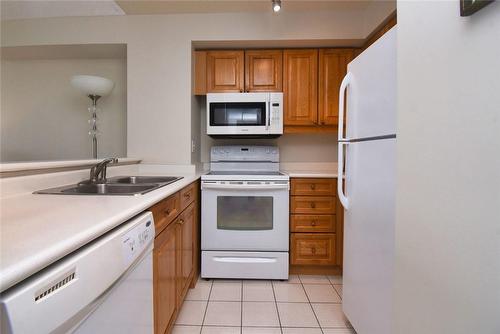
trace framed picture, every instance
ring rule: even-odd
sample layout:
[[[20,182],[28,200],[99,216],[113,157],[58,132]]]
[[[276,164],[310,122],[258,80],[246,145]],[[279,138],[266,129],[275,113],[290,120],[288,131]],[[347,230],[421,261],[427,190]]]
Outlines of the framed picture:
[[[460,14],[462,17],[469,16],[496,0],[460,0]]]

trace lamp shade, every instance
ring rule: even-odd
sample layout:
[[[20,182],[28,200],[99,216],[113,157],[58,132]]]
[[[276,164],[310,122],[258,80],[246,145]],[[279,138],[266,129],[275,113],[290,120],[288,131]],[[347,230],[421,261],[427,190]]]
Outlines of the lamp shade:
[[[111,80],[103,77],[87,75],[76,75],[71,78],[71,85],[79,90],[86,95],[93,95],[106,96],[111,92],[114,87],[114,82]]]

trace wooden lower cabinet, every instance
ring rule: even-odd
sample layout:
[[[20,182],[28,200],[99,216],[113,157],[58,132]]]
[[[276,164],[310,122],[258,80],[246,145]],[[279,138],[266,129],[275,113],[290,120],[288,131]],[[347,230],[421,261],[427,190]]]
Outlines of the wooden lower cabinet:
[[[343,211],[338,203],[336,192],[337,180],[332,178],[291,178],[290,204],[290,274],[340,274],[342,269],[343,227]]]
[[[177,257],[178,286],[177,290],[178,302],[181,304],[189,288],[194,270],[193,256],[194,254],[194,235],[193,235],[195,219],[195,206],[193,202],[180,216],[176,222],[177,226],[177,238],[178,242]]]
[[[153,258],[154,329],[156,334],[170,333],[188,290],[196,284],[199,264],[199,258],[197,254],[199,250],[199,229],[197,225],[199,221],[199,183],[195,182],[173,195],[155,205],[150,209],[153,213],[157,229],[154,243]],[[182,202],[178,199],[184,197],[185,193],[190,193],[191,203],[185,199],[183,203],[189,205],[182,210]],[[170,220],[171,212],[178,212],[178,216]],[[166,216],[170,222],[165,223]],[[164,208],[168,208],[169,213],[167,213]]]
[[[154,294],[154,309],[155,333],[165,333],[170,323],[173,323],[174,315],[176,314],[177,302],[177,272],[176,268],[177,258],[177,239],[176,235],[177,225],[170,225],[161,232],[156,238],[154,244],[153,256]]]
[[[291,254],[291,265],[336,265],[336,255],[335,244],[336,234],[332,233],[292,233],[291,238],[292,251]]]

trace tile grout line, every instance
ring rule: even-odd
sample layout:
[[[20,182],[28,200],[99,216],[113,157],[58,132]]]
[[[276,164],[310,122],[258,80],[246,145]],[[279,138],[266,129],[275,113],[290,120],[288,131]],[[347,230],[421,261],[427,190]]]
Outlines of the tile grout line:
[[[307,299],[310,307],[313,312],[314,315],[319,327],[322,334],[324,334],[323,329],[321,326],[321,325],[314,309],[312,306],[311,302],[308,295],[303,283],[302,284],[302,279],[301,281],[301,285],[303,289]],[[328,278],[327,278],[329,282],[330,282]]]
[[[208,296],[207,303],[204,314],[201,327],[200,328],[200,334],[201,334],[205,320],[208,309],[210,299],[212,291],[213,286],[213,282],[211,279],[210,290]]]
[[[271,286],[273,293],[274,302],[278,318],[280,330],[281,333],[283,334],[283,330],[280,317],[279,310],[277,305],[277,301],[274,288],[274,283],[275,282],[271,281]]]

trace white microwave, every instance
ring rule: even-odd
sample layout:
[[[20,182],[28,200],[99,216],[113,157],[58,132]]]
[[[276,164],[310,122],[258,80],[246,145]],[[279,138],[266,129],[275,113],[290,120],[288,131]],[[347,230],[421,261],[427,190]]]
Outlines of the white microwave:
[[[276,93],[211,93],[207,94],[207,134],[211,136],[264,137],[277,137],[283,134],[283,93]]]

